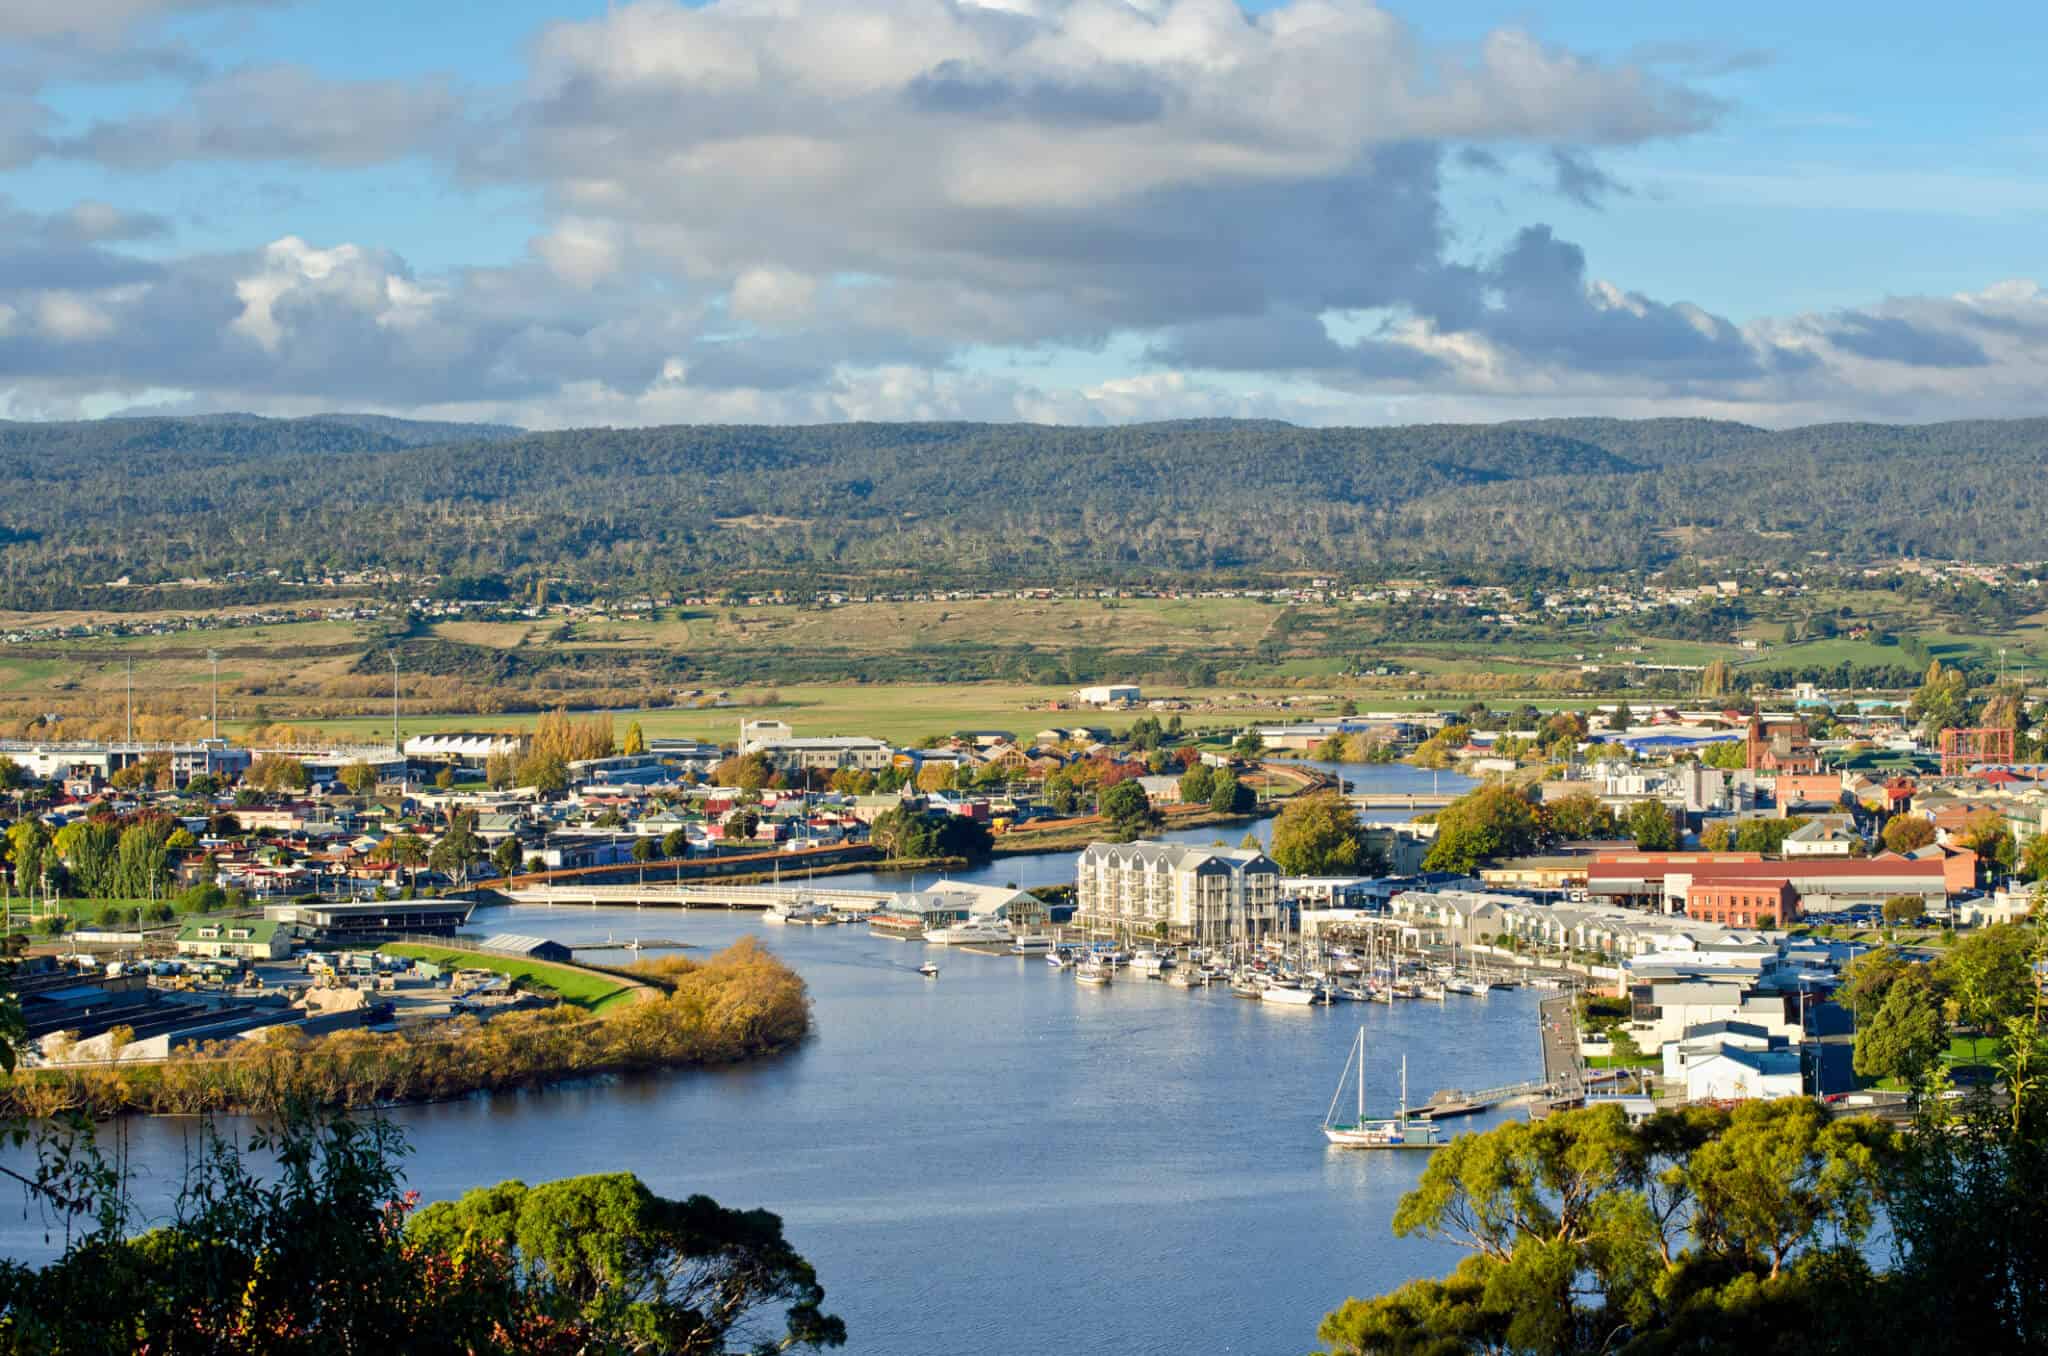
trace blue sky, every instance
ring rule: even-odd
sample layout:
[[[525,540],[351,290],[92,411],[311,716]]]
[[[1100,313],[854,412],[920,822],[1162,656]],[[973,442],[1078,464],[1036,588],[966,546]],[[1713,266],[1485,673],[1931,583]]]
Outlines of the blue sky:
[[[937,0],[695,5],[447,1],[433,6],[186,0],[81,0],[64,11],[0,19],[0,412],[35,418],[129,408],[375,409],[547,423],[880,417],[1100,420],[1245,413],[1330,423],[1676,411],[1782,424],[1848,416],[1905,420],[2031,413],[2048,339],[2038,220],[2048,201],[2036,63],[2048,26],[2041,8],[1988,4],[1930,16],[1898,4],[1621,8],[1608,4],[1255,4],[1234,24],[1223,0],[1005,0],[1004,13]]]

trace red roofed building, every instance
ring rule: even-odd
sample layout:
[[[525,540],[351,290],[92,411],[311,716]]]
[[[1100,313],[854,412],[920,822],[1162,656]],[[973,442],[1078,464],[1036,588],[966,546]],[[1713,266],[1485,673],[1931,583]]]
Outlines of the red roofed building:
[[[1758,854],[1670,853],[1604,854],[1588,866],[1588,893],[1596,900],[1671,912],[1681,904],[1692,917],[1696,894],[1699,906],[1718,913],[1733,907],[1728,896],[1787,886],[1795,897],[1793,913],[1780,913],[1781,918],[1884,899],[1895,894],[1915,894],[1935,904],[1975,887],[1975,854],[1960,852],[1910,857],[1886,854],[1871,858],[1806,857],[1765,862]]]

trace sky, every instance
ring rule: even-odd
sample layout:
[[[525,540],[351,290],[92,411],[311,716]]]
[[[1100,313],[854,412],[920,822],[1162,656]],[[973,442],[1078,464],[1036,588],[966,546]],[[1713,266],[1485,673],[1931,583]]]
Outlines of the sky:
[[[1359,3],[1354,0],[709,0],[436,0],[67,0],[0,5],[0,418],[37,419],[148,412],[359,410],[536,427],[918,419],[1099,423],[1231,415],[1330,425],[1582,416],[1712,416],[1776,427],[1836,420],[1911,422],[2041,414],[2048,375],[2046,101],[2036,93],[2048,6],[1855,4]]]

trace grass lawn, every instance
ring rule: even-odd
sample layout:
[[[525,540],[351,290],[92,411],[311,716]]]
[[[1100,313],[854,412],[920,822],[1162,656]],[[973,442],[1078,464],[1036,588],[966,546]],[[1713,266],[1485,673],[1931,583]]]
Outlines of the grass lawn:
[[[634,1001],[628,986],[621,981],[558,965],[515,958],[439,948],[427,944],[391,943],[379,948],[383,953],[431,962],[448,970],[463,969],[487,970],[542,985],[559,995],[563,1000],[593,1012],[601,1012],[613,1005]]]

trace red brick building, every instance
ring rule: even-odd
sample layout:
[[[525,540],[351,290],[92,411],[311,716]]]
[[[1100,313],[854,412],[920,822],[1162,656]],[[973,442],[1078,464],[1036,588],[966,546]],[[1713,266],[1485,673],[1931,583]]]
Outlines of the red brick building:
[[[1786,926],[1800,918],[1799,897],[1787,879],[1780,878],[1721,879],[1710,882],[1696,882],[1688,890],[1686,911],[1689,918],[1735,927]]]
[[[1820,761],[1804,720],[1789,718],[1766,720],[1760,717],[1751,717],[1747,730],[1747,765],[1750,770],[1776,773],[1811,774],[1819,771]]]

